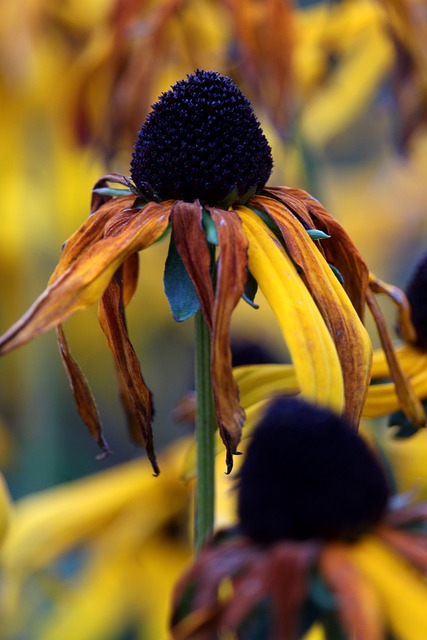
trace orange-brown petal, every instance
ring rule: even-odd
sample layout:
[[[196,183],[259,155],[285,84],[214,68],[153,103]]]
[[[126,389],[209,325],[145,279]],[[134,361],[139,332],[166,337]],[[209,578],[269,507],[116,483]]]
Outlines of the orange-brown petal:
[[[114,199],[109,201],[104,204],[86,219],[83,223],[64,244],[62,252],[57,266],[49,281],[51,283],[63,274],[79,257],[84,252],[92,245],[103,237],[106,224],[119,212],[132,206],[136,196],[127,196]]]
[[[57,279],[52,282],[27,311],[0,339],[0,354],[3,354],[23,344],[62,322],[73,313],[94,303],[101,297],[116,270],[130,255],[151,245],[162,235],[168,224],[170,209],[170,202],[160,204],[150,203],[143,210],[138,209],[128,225],[122,227],[117,235],[102,238],[87,248]]]
[[[383,640],[384,636],[383,629],[384,624],[383,617],[378,597],[366,578],[362,575],[354,565],[344,545],[333,544],[325,545],[321,551],[319,559],[319,568],[325,580],[338,600],[339,616],[343,626],[348,636],[365,640]]]
[[[424,573],[427,573],[427,536],[424,534],[418,534],[397,529],[382,525],[376,529],[376,535],[401,556],[405,557],[411,564]]]
[[[371,367],[372,349],[369,337],[350,301],[337,279],[300,222],[290,211],[279,202],[262,196],[253,199],[253,203],[267,213],[275,222],[281,231],[289,254],[302,270],[309,289],[335,342],[343,373],[345,398],[345,415],[352,424],[358,426],[369,383]]]
[[[221,436],[227,449],[227,460],[228,472],[232,467],[232,455],[235,451],[241,437],[241,431],[245,416],[244,412],[239,403],[239,391],[232,372],[232,358],[230,346],[230,328],[231,316],[244,291],[247,277],[247,254],[248,242],[242,231],[242,225],[239,217],[233,210],[227,211],[216,208],[209,208],[213,220],[217,230],[219,246],[219,254],[213,318],[212,355],[212,381],[218,422]]]
[[[71,353],[61,325],[57,325],[55,330],[58,344],[62,360],[70,385],[74,398],[77,410],[82,420],[87,427],[91,435],[97,443],[103,453],[99,455],[100,460],[110,453],[110,449],[104,436],[100,419],[95,400],[90,389],[86,378]]]
[[[368,286],[369,276],[369,271],[360,253],[343,227],[319,202],[308,193],[302,190],[285,187],[269,187],[264,191],[282,202],[304,222],[307,226],[321,230],[331,235],[331,241],[322,245],[326,260],[337,268],[343,276],[345,289],[355,309],[363,322],[365,307],[365,293]]]
[[[138,358],[129,338],[125,320],[122,289],[122,270],[118,269],[99,302],[98,315],[101,327],[106,337],[108,345],[112,353],[119,381],[121,399],[127,414],[129,428],[132,439],[137,444],[145,448],[156,476],[159,472],[154,450],[153,437],[151,425],[153,410],[151,394],[145,383],[142,375]]]
[[[387,361],[399,401],[402,410],[415,427],[420,428],[426,426],[426,415],[422,403],[416,394],[408,377],[403,370],[401,366],[392,342],[390,334],[378,303],[370,287],[367,288],[366,296],[367,303],[377,328],[380,339]]]
[[[205,320],[210,332],[212,332],[213,320],[214,292],[211,273],[211,255],[202,225],[202,208],[199,202],[189,203],[181,201],[176,201],[172,208],[171,218],[172,222],[172,231],[177,250],[182,260],[196,291]]]

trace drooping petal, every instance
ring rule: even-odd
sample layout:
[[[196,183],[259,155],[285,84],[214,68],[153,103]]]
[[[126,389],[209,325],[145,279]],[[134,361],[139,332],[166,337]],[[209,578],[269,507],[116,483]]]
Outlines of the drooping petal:
[[[103,237],[106,224],[118,213],[132,206],[136,196],[117,198],[106,203],[89,216],[64,244],[62,252],[57,266],[49,281],[49,285],[66,271],[79,257],[88,248]]]
[[[228,453],[228,465],[230,471],[232,464],[231,455],[235,452],[241,436],[241,430],[244,420],[244,412],[239,403],[239,391],[232,372],[232,356],[230,346],[230,328],[231,316],[244,291],[247,275],[247,252],[248,242],[242,231],[242,227],[240,219],[234,211],[226,211],[216,208],[208,208],[211,214],[217,230],[219,246],[219,254],[213,316],[212,353],[212,382],[218,421],[220,432]]]
[[[126,307],[134,296],[138,284],[139,266],[139,257],[138,253],[134,253],[127,258],[122,265],[121,269],[122,271],[122,294],[124,307]]]
[[[348,548],[348,553],[355,565],[374,587],[381,601],[392,634],[402,640],[425,640],[427,636],[427,586],[422,576],[412,567],[384,544],[371,535],[356,544]]]
[[[291,354],[301,392],[307,399],[341,413],[344,408],[344,387],[341,366],[334,342],[314,301],[297,272],[295,266],[274,235],[255,213],[245,207],[239,207],[238,211],[243,223],[243,230],[249,241],[249,268],[267,299],[278,320]]]
[[[399,399],[399,406],[414,426],[418,428],[425,427],[427,420],[423,406],[414,389],[409,379],[405,374],[401,366],[397,356],[385,321],[375,297],[369,287],[366,292],[366,298],[369,308],[374,319],[395,387],[396,393]]]
[[[241,402],[243,407],[247,408],[263,400],[268,400],[280,394],[289,395],[297,395],[300,391],[294,367],[286,364],[264,364],[260,365],[244,365],[233,368],[233,374],[239,386]]]
[[[269,577],[271,585],[270,587],[273,607],[276,637],[285,640],[295,640],[298,636],[298,625],[300,612],[307,593],[308,579],[308,573],[313,562],[315,543],[309,542],[305,544],[288,542],[276,545],[271,554],[270,560],[271,568]]]
[[[265,192],[281,201],[285,205],[310,228],[316,228],[324,231],[330,235],[332,241],[322,246],[327,262],[333,264],[342,274],[344,281],[344,287],[357,313],[363,322],[365,306],[365,293],[368,285],[369,277],[368,269],[360,253],[343,227],[319,202],[308,193],[302,190],[285,187],[268,187]]]
[[[126,411],[130,433],[132,438],[135,443],[145,448],[156,476],[159,471],[154,451],[153,436],[151,426],[153,411],[151,394],[142,376],[139,361],[128,335],[124,311],[122,270],[119,269],[107,287],[100,301],[98,309],[98,315],[101,327],[106,337],[108,345],[112,353],[119,383],[121,401]]]
[[[378,596],[366,578],[354,565],[350,558],[344,545],[330,544],[322,548],[319,559],[319,568],[325,580],[338,600],[339,616],[343,626],[349,637],[359,638],[365,640],[383,640],[383,616]]]
[[[53,281],[29,309],[0,339],[0,354],[3,354],[21,345],[62,322],[73,313],[94,303],[100,298],[116,270],[130,255],[149,246],[161,236],[167,226],[171,206],[169,202],[159,204],[150,202],[143,210],[136,209],[126,225],[122,225],[116,234],[101,238],[82,252],[77,260],[73,261],[71,265]]]
[[[369,286],[374,293],[378,293],[386,295],[390,298],[397,307],[398,315],[398,322],[399,332],[405,342],[411,343],[415,343],[417,338],[416,331],[411,318],[411,308],[407,296],[403,290],[394,285],[391,285],[381,280],[371,273],[369,281]]]
[[[211,274],[211,255],[202,225],[202,208],[199,202],[190,203],[177,200],[173,205],[171,214],[172,230],[177,250],[192,281],[200,302],[201,308],[208,328],[212,333],[213,321],[214,292]]]
[[[391,413],[402,407],[394,382],[384,382],[380,380],[386,378],[390,379],[392,375],[385,353],[382,349],[374,350],[372,377],[373,384],[370,385],[363,412],[364,417],[380,417]],[[400,345],[393,350],[404,375],[409,381],[417,397],[422,399],[427,398],[427,354],[410,345]]]
[[[87,427],[91,435],[97,443],[103,453],[98,458],[102,458],[106,456],[110,453],[110,449],[105,439],[102,428],[101,422],[95,400],[93,396],[86,378],[71,353],[61,325],[59,323],[55,330],[61,357],[69,382],[74,398],[77,410],[82,420]]]
[[[340,360],[343,373],[345,398],[345,414],[350,423],[358,426],[370,378],[372,351],[371,341],[360,319],[342,286],[300,222],[281,203],[265,197],[256,197],[251,201],[268,213],[278,226],[283,236],[287,250],[294,261],[302,270],[309,289],[334,340]],[[324,244],[328,244],[329,240],[325,240]]]

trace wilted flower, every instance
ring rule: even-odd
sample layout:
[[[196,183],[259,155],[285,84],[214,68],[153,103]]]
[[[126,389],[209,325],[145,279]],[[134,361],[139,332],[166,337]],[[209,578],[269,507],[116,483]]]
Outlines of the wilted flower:
[[[316,621],[323,626],[329,637],[356,637],[365,640],[380,640],[389,629],[396,638],[408,640],[421,639],[427,632],[427,589],[424,578],[427,571],[425,526],[427,514],[427,505],[404,506],[393,510],[387,477],[379,461],[358,434],[342,419],[326,409],[312,406],[298,399],[280,398],[273,402],[253,435],[240,472],[238,504],[239,520],[237,527],[220,533],[205,548],[178,584],[175,595],[172,634],[175,640],[208,639],[234,632],[236,638],[244,638],[250,630],[259,629],[259,637],[290,639],[301,638]],[[403,529],[409,524],[416,529],[412,533]]]
[[[157,101],[138,135],[131,165],[132,183],[117,174],[106,175],[94,186],[93,213],[69,239],[47,289],[20,320],[0,340],[0,353],[5,353],[55,326],[62,356],[81,415],[104,451],[108,451],[94,402],[84,378],[69,351],[60,323],[73,313],[99,300],[99,320],[116,363],[122,400],[126,408],[134,440],[145,446],[154,468],[157,472],[151,432],[152,402],[127,331],[124,309],[134,294],[138,276],[138,254],[172,230],[163,284],[175,319],[181,322],[201,310],[210,334],[212,381],[218,426],[227,451],[228,470],[240,439],[244,415],[232,373],[229,334],[231,314],[242,297],[252,305],[258,284],[275,313],[291,353],[300,390],[306,398],[344,414],[352,424],[357,426],[370,377],[371,345],[362,323],[368,279],[366,264],[342,227],[316,200],[303,191],[282,187],[265,187],[272,168],[271,151],[249,102],[231,80],[214,71],[198,71],[176,84]],[[110,189],[109,182],[119,183],[126,189]]]

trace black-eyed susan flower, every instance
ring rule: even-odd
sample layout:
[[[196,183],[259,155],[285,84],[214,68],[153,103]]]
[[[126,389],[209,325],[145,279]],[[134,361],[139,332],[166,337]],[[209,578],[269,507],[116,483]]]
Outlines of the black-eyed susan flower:
[[[59,263],[46,289],[27,312],[0,340],[0,353],[5,353],[55,326],[61,353],[81,415],[104,451],[108,450],[90,390],[69,349],[60,323],[76,311],[98,301],[100,322],[117,367],[121,397],[126,410],[134,440],[145,446],[154,468],[157,472],[151,432],[152,400],[126,329],[125,308],[132,296],[138,280],[138,252],[149,247],[170,231],[170,246],[165,268],[164,286],[175,320],[182,321],[201,311],[210,337],[212,386],[218,427],[227,451],[227,466],[230,471],[241,435],[244,413],[240,405],[237,385],[232,374],[229,332],[231,314],[242,297],[254,306],[253,296],[259,285],[276,315],[292,357],[299,387],[305,398],[344,414],[352,424],[357,426],[367,390],[371,364],[371,344],[362,323],[369,272],[360,255],[341,225],[314,199],[303,191],[282,187],[265,187],[272,168],[271,150],[248,100],[231,80],[216,72],[198,70],[161,95],[138,134],[131,165],[131,181],[115,174],[106,175],[95,185],[92,214],[65,244]],[[119,184],[121,188],[110,188],[109,183]]]
[[[421,640],[427,633],[427,591],[425,576],[427,571],[425,526],[427,513],[426,504],[393,508],[388,478],[376,455],[348,423],[330,411],[293,398],[280,398],[273,402],[254,433],[241,468],[238,486],[238,523],[235,528],[222,531],[205,548],[178,584],[175,594],[172,633],[174,640],[228,637],[302,638],[315,623],[323,626],[326,638],[360,638],[366,640],[381,640],[389,632],[398,640]],[[415,529],[411,532],[404,530],[409,524]]]

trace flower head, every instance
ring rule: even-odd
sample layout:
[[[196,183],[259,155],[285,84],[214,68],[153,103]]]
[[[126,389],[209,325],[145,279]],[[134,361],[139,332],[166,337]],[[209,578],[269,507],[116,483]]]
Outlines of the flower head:
[[[125,313],[138,282],[138,253],[170,233],[169,249],[165,265],[164,286],[174,319],[181,322],[201,311],[210,337],[211,376],[217,423],[226,451],[227,469],[231,471],[245,416],[232,370],[230,327],[232,313],[241,299],[257,308],[254,298],[260,287],[278,320],[294,364],[297,380],[302,396],[345,415],[353,426],[357,426],[369,383],[372,348],[363,321],[369,272],[361,256],[341,225],[312,196],[298,189],[264,186],[272,167],[271,151],[249,103],[230,79],[210,71],[197,71],[162,95],[139,132],[132,162],[132,182],[117,174],[108,174],[98,181],[93,191],[92,214],[68,240],[47,288],[23,317],[0,338],[0,353],[5,353],[55,326],[62,357],[80,414],[104,452],[108,451],[97,410],[86,380],[70,352],[61,323],[76,311],[98,302],[100,324],[115,362],[121,399],[126,410],[132,440],[145,447],[157,473],[151,426],[153,412],[152,400],[128,333]]]
[[[314,623],[324,627],[327,637],[354,637],[372,640],[383,638],[386,630],[402,640],[424,637],[427,633],[427,589],[424,576],[427,572],[425,524],[427,516],[427,506],[422,504],[392,509],[385,473],[379,461],[355,431],[333,413],[299,400],[284,397],[274,402],[255,431],[242,466],[238,490],[239,518],[237,527],[220,532],[203,550],[181,579],[175,591],[172,636],[176,640],[202,640],[231,633],[243,638],[255,629],[263,629],[263,637],[301,639]]]
[[[333,539],[351,539],[370,529],[384,515],[389,495],[389,489],[383,470],[367,445],[343,419],[327,410],[308,405],[299,399],[283,398],[272,403],[253,435],[240,472],[239,505],[240,528],[244,534],[259,542],[272,542],[286,538],[300,540],[312,538]]]
[[[156,102],[138,134],[131,165],[131,175],[137,190],[151,198],[154,194],[161,200],[173,199],[192,202],[198,199],[202,204],[216,205],[227,199],[229,204],[259,192],[265,185],[271,173],[273,164],[271,150],[249,101],[231,79],[213,71],[198,70],[186,79],[178,82]]]

